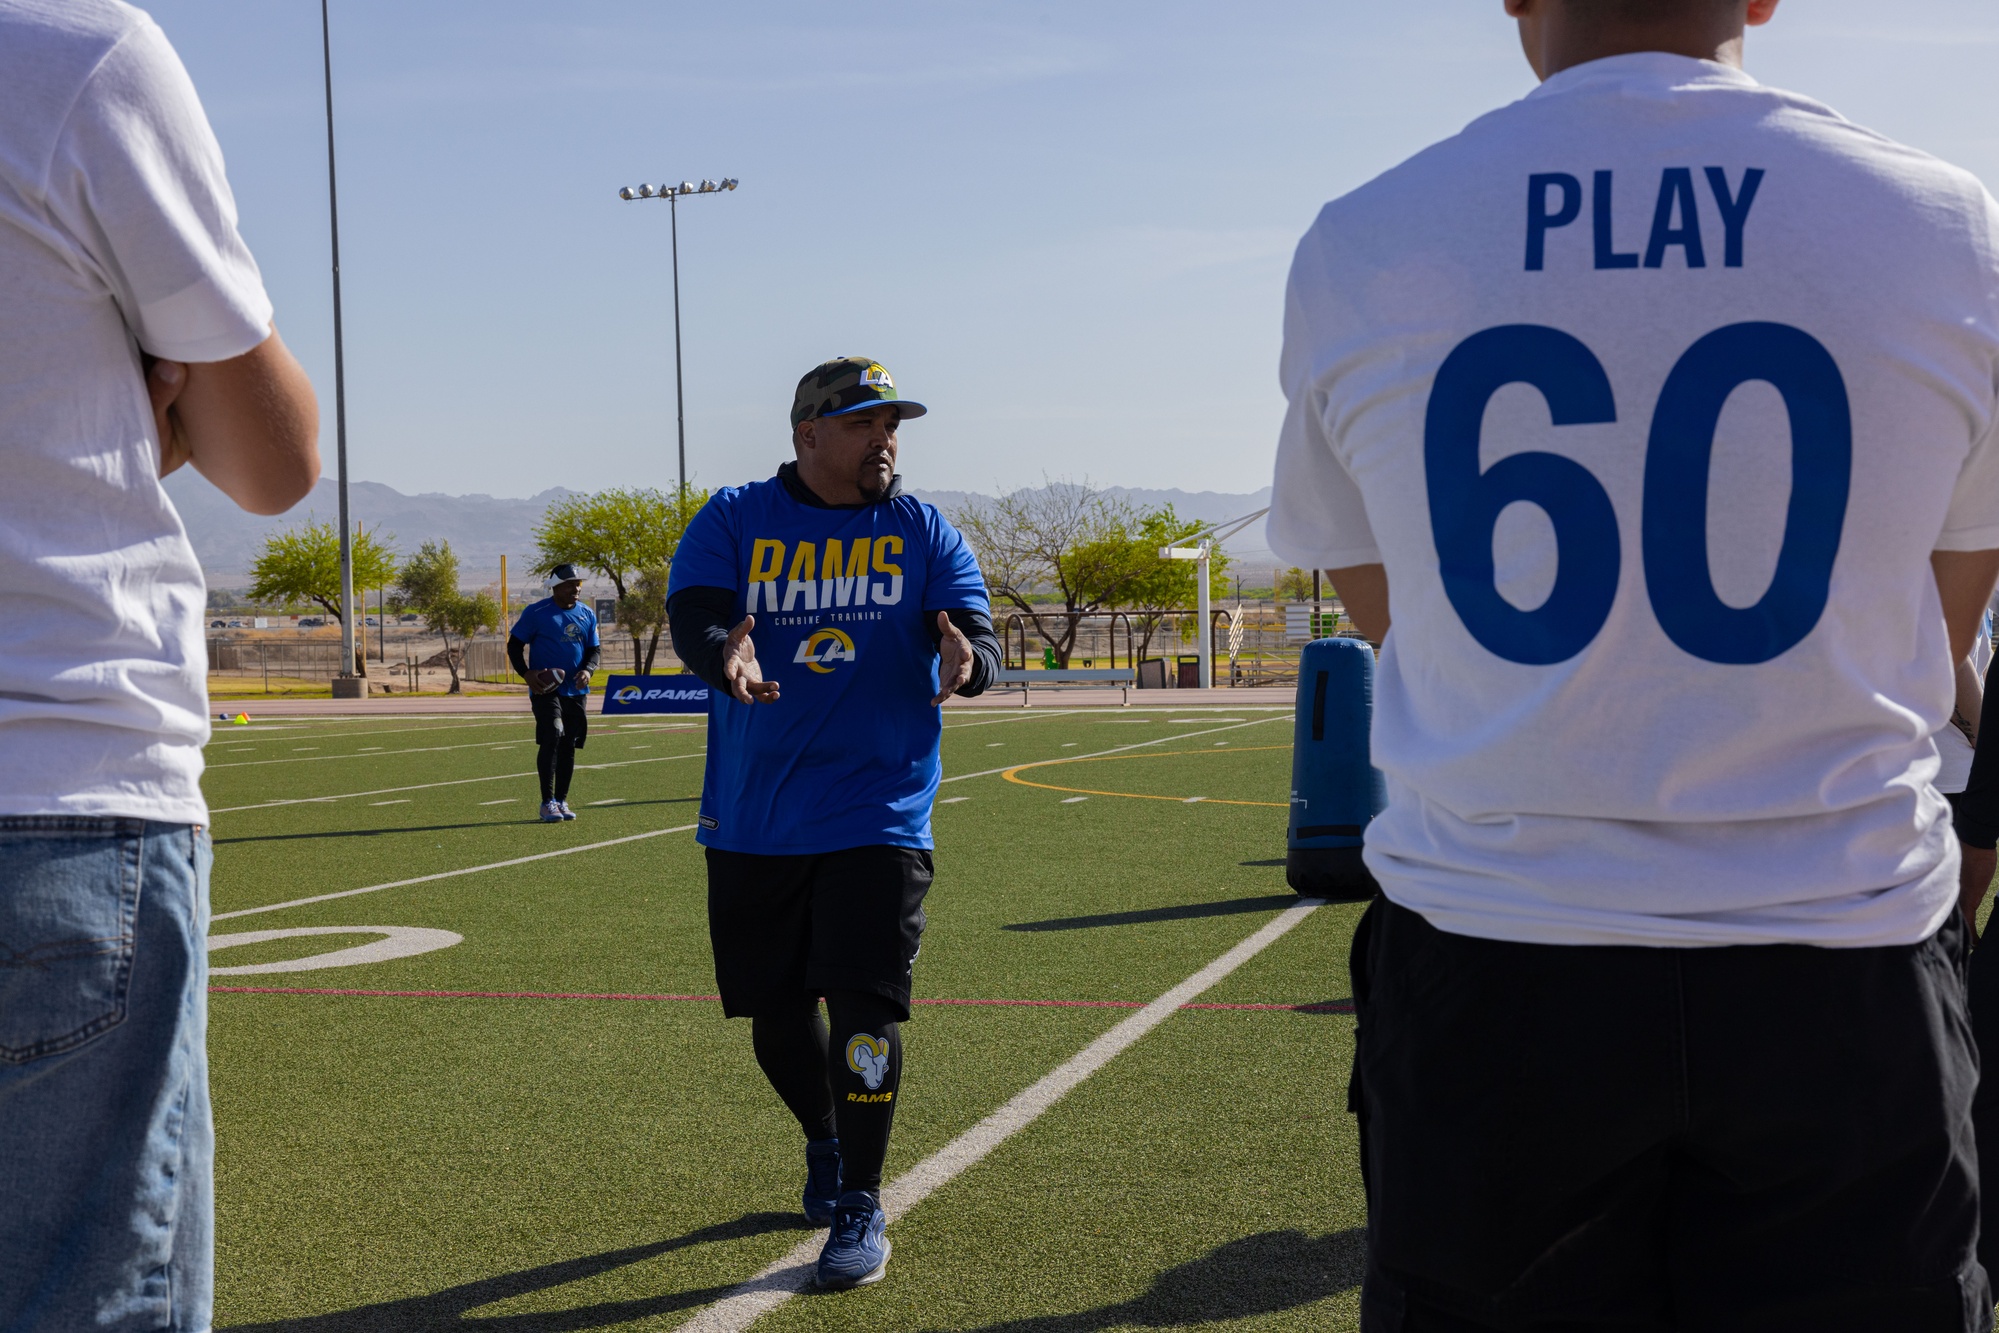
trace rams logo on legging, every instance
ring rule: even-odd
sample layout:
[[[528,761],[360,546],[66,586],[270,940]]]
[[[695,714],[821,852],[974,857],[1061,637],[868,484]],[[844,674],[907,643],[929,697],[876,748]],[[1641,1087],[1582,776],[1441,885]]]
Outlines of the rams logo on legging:
[[[887,1042],[865,1033],[854,1034],[847,1045],[846,1059],[851,1070],[860,1075],[866,1087],[871,1091],[880,1088],[888,1073],[889,1047]]]

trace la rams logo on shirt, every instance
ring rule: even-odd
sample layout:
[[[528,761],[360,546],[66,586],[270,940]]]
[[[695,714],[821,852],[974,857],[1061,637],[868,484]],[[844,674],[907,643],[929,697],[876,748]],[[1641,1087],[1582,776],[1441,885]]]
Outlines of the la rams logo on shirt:
[[[581,627],[577,622],[572,621],[564,623],[563,632],[565,638],[573,642],[579,642],[585,637]]]
[[[800,643],[794,657],[793,662],[807,665],[810,670],[823,674],[833,672],[836,661],[856,661],[855,647],[851,638],[843,630],[828,627],[817,630]]]

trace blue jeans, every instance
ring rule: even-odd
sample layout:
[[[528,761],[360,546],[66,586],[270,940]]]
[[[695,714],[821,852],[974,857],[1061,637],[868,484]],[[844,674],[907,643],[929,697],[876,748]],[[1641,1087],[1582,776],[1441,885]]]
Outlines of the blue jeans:
[[[0,1333],[71,1333],[83,1330],[157,1330],[204,1333],[211,1325],[213,1256],[213,1139],[205,1053],[209,844],[204,828],[127,819],[36,816],[0,818]]]

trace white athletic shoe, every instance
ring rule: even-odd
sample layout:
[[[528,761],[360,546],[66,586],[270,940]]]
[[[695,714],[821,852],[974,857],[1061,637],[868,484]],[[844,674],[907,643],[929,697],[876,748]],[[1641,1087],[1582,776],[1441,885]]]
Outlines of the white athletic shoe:
[[[561,819],[568,821],[577,819],[577,815],[568,805],[566,801],[559,801],[555,803],[559,810]]]
[[[544,801],[540,807],[539,818],[541,822],[561,822],[565,817],[562,804],[554,800]]]

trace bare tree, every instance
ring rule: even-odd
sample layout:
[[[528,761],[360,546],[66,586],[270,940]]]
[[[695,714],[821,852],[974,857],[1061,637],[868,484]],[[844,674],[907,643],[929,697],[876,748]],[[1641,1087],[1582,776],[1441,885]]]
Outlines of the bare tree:
[[[1142,589],[1159,564],[1154,536],[1145,518],[1124,501],[1084,483],[1061,481],[991,499],[977,498],[950,515],[974,550],[994,600],[1010,604],[1032,621],[1040,638],[1052,647],[1059,665],[1067,667],[1082,617],[1118,607]]]

